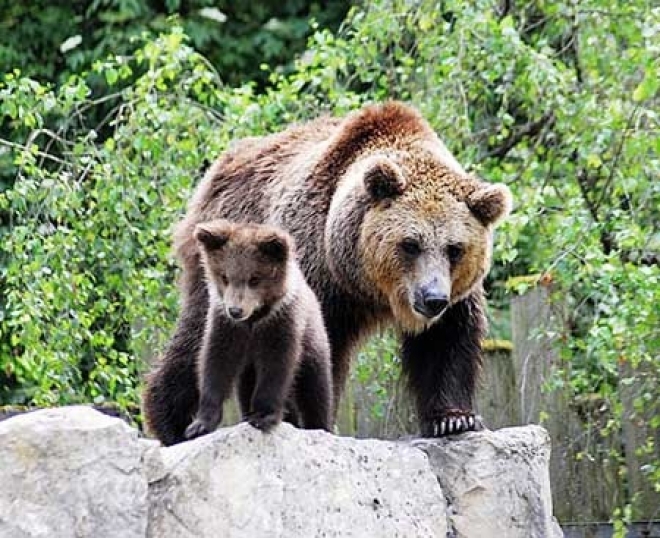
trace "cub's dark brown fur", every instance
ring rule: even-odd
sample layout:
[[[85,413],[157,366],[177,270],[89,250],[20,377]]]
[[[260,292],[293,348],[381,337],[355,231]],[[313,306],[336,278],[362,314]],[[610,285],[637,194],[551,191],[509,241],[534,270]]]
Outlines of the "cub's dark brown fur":
[[[174,240],[183,269],[181,316],[175,333],[161,363],[148,380],[144,411],[157,436],[167,444],[180,441],[198,398],[194,376],[194,359],[201,342],[209,299],[203,280],[203,272],[194,232],[197,223],[216,218],[276,224],[296,238],[302,271],[321,304],[331,346],[335,404],[339,401],[355,347],[379,326],[391,325],[400,333],[403,369],[417,403],[421,433],[427,437],[477,428],[472,406],[481,360],[481,341],[486,331],[482,284],[490,265],[493,227],[510,211],[511,196],[505,185],[489,184],[467,174],[418,112],[398,102],[364,107],[342,119],[325,117],[265,138],[240,141],[210,168],[191,200],[186,217],[178,225]]]
[[[198,244],[205,273],[209,302],[206,325],[197,364],[198,372],[199,404],[195,419],[186,429],[185,436],[190,439],[213,431],[222,420],[223,405],[236,385],[243,418],[259,429],[268,431],[282,420],[286,411],[289,422],[310,429],[332,429],[332,401],[330,351],[319,304],[314,294],[305,281],[295,259],[292,239],[286,232],[269,226],[249,224],[235,224],[222,219],[197,225],[194,235]],[[155,422],[152,415],[148,425],[156,432],[167,431],[167,423]]]

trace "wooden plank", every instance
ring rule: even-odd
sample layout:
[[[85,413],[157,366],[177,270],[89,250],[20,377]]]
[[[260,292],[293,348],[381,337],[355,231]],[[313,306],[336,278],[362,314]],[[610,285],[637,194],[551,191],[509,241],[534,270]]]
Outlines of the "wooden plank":
[[[477,391],[476,404],[476,410],[482,417],[487,427],[491,429],[497,429],[521,424],[520,404],[518,394],[515,369],[511,350],[500,348],[484,352],[484,365],[482,375],[482,379]]]
[[[635,405],[635,400],[643,397],[644,394],[656,394],[658,378],[650,364],[642,364],[634,365],[623,357],[619,363],[619,392],[623,405],[622,428],[624,436],[624,451],[630,492],[635,496],[633,506],[633,517],[640,519],[655,519],[660,517],[660,492],[655,491],[649,480],[644,474],[643,469],[660,460],[660,431],[651,428],[649,422],[653,416],[660,416],[660,401],[646,400],[642,409]]]
[[[539,286],[511,299],[511,308],[514,351],[513,358],[522,424],[541,423],[546,427],[551,437],[553,447],[550,464],[554,511],[560,521],[586,522],[591,521],[607,521],[624,498],[624,487],[618,475],[618,465],[609,454],[611,450],[617,451],[621,438],[605,438],[600,434],[610,411],[596,399],[586,399],[581,407],[576,407],[571,399],[570,386],[571,374],[570,363],[561,363],[564,373],[563,383],[566,389],[549,391],[543,389],[559,360],[556,343],[548,334],[561,334],[562,312],[552,308],[549,298],[550,288]]]

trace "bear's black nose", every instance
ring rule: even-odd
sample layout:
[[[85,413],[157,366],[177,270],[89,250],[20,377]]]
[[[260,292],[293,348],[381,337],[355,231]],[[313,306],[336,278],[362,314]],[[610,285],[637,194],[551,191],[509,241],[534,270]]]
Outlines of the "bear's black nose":
[[[442,294],[430,294],[424,297],[424,303],[425,309],[432,315],[429,317],[434,317],[441,313],[448,305],[448,300],[446,296]]]
[[[449,301],[447,295],[437,290],[422,289],[415,297],[414,309],[422,315],[428,318],[433,318],[442,313],[444,309],[448,306]]]
[[[239,319],[243,317],[243,309],[239,307],[229,307],[228,310],[229,315],[234,319]]]

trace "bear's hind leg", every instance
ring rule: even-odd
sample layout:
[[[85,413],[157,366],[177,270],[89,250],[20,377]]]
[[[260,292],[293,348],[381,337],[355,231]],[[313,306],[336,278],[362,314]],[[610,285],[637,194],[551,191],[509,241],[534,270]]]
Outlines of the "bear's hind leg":
[[[321,349],[317,348],[312,345],[305,345],[296,377],[294,391],[297,405],[301,415],[303,427],[307,429],[323,429],[327,431],[332,431],[334,414],[333,405],[333,399],[332,376],[329,353],[325,348]]]
[[[143,411],[148,433],[152,434],[166,446],[170,446],[185,441],[184,432],[193,417],[198,405],[197,377],[193,366],[187,363],[185,355],[177,355],[174,360],[163,360],[159,366],[148,375],[143,396]]]
[[[166,447],[185,440],[184,432],[191,420],[198,406],[199,394],[197,383],[196,360],[204,334],[208,298],[204,281],[200,279],[189,287],[189,293],[184,299],[184,305],[173,337],[159,362],[147,376],[143,396],[143,410],[148,431],[160,440]]]

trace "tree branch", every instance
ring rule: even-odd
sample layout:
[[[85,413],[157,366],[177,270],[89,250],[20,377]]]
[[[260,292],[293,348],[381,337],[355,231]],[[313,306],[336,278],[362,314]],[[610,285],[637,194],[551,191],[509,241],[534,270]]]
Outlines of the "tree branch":
[[[507,16],[510,12],[513,6],[512,7],[513,0],[501,0],[499,4],[499,8],[497,10],[497,14],[500,19],[502,19]]]
[[[498,146],[491,149],[487,154],[487,158],[492,158],[503,159],[517,145],[525,138],[532,138],[538,135],[546,125],[554,123],[555,119],[553,112],[545,112],[542,117],[537,120],[529,122],[514,130],[514,132]]]
[[[29,152],[35,155],[43,158],[57,163],[61,165],[66,165],[69,164],[65,161],[47,153],[37,150],[31,150],[29,146],[16,143],[6,139],[0,138],[0,145],[1,145],[24,152]]]
[[[599,235],[599,239],[604,253],[608,255],[615,250],[619,252],[619,256],[622,261],[637,265],[660,266],[660,253],[649,251],[624,250],[620,249],[613,234],[610,232],[601,228]],[[590,192],[598,178],[591,178],[584,168],[579,168],[576,173],[576,177],[579,188],[586,206],[595,224],[600,225],[603,219],[599,218],[598,211],[599,206],[602,202],[602,195],[597,202],[592,199]],[[577,161],[577,151],[574,150],[571,160]]]

